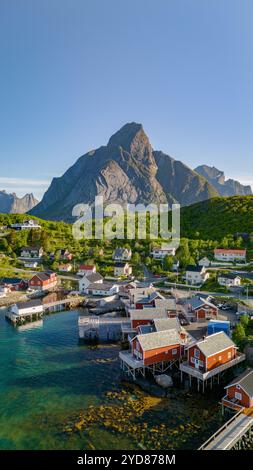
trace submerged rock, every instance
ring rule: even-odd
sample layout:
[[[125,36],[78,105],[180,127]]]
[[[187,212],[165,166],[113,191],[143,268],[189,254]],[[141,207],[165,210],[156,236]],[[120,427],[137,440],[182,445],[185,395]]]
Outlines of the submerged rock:
[[[168,388],[173,386],[173,381],[172,377],[166,374],[163,374],[155,376],[155,380],[157,384],[163,388]]]

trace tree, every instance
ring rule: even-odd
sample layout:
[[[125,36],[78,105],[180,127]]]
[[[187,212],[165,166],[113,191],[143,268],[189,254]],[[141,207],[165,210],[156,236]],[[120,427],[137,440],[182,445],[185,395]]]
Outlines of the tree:
[[[243,348],[245,344],[246,337],[246,333],[244,327],[241,323],[238,323],[236,326],[232,336],[233,340],[240,349],[244,349]]]
[[[133,264],[137,264],[136,265],[140,264],[141,258],[139,254],[140,253],[134,253],[132,257],[132,260]]]
[[[166,270],[170,271],[172,269],[173,263],[173,257],[168,255],[164,258],[163,266],[164,270]]]
[[[249,322],[249,316],[246,314],[242,315],[240,318],[240,322],[244,328],[245,331],[247,327]]]

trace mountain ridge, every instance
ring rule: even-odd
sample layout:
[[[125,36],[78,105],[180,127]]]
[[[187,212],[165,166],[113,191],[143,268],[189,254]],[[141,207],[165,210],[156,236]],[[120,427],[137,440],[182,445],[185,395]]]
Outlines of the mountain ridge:
[[[131,122],[124,125],[109,138],[108,143],[94,150],[89,151],[83,155],[60,177],[53,179],[41,202],[29,212],[33,215],[47,219],[73,221],[72,210],[75,205],[84,203],[92,205],[97,195],[103,196],[105,203],[119,203],[125,206],[128,203],[136,204],[163,203],[178,203],[183,206],[192,204],[220,196],[217,187],[204,176],[186,165],[182,162],[159,150],[154,150],[141,123]]]
[[[217,190],[221,196],[230,197],[228,196],[240,195],[244,196],[248,195],[252,195],[252,190],[250,186],[241,184],[239,181],[231,179],[225,180],[225,173],[215,167],[211,167],[207,165],[201,165],[195,168],[196,172],[207,179]]]
[[[36,199],[32,193],[28,193],[23,196],[19,198],[15,193],[8,193],[4,190],[0,190],[0,213],[14,213],[21,214],[27,212],[37,205],[39,201]]]

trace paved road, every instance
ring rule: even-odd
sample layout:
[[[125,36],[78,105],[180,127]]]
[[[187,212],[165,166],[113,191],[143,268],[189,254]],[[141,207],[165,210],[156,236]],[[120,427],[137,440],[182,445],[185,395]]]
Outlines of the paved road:
[[[13,271],[19,272],[28,273],[33,275],[39,273],[40,271],[26,269],[18,268],[14,267],[16,268],[11,268],[9,269],[10,271],[15,270]],[[80,276],[73,275],[69,274],[58,274],[58,277],[64,279],[70,280],[77,281],[80,279]],[[7,269],[6,267],[6,271],[8,271],[8,267]]]
[[[187,295],[190,292],[202,295],[210,295],[216,297],[235,298],[239,300],[253,300],[253,296],[243,296],[241,293],[240,295],[236,293],[225,293],[215,292],[203,290],[192,289],[192,287],[191,286],[187,286],[181,287],[176,284],[172,283],[171,282],[171,286],[166,288],[167,287],[162,287],[163,291],[167,291],[170,292],[172,287],[173,288],[181,292],[185,292]]]

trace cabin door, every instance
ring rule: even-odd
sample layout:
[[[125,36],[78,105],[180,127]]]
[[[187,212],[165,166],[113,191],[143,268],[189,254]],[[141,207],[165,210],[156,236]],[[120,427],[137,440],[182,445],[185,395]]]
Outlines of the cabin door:
[[[199,369],[200,363],[198,362],[201,362],[197,359],[195,359],[195,368],[198,369]]]

